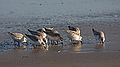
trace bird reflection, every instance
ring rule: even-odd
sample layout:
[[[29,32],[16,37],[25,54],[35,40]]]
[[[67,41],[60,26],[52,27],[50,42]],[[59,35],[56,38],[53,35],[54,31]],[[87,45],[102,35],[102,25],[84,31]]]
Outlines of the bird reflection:
[[[49,47],[49,51],[56,51],[54,52],[58,51],[61,51],[63,47],[64,46],[53,45]]]
[[[74,51],[80,51],[80,49],[82,46],[81,42],[79,41],[77,42],[71,42],[71,50]]]
[[[48,50],[43,47],[45,46],[38,46],[36,47],[31,49],[31,52],[34,53],[43,53],[41,54],[48,52]]]
[[[103,43],[100,43],[96,44],[95,48],[98,49],[104,48],[105,46],[105,44]]]

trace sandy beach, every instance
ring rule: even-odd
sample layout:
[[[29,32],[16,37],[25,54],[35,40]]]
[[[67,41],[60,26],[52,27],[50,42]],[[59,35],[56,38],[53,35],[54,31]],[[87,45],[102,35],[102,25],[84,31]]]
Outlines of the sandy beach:
[[[55,25],[51,24],[46,26],[50,27],[51,26],[56,27],[54,28],[61,32],[61,34],[64,34],[63,36],[65,37],[64,40],[64,46],[62,47],[50,47],[48,51],[41,50],[37,49],[14,49],[10,46],[7,46],[12,44],[7,44],[6,47],[1,47],[0,62],[0,66],[5,67],[9,67],[7,66],[14,67],[88,67],[86,66],[93,67],[118,67],[120,66],[119,61],[120,63],[120,52],[119,54],[120,48],[118,47],[120,47],[119,43],[120,37],[119,33],[120,31],[119,20],[115,21],[109,22],[109,20],[106,21],[106,20],[101,21],[97,20],[93,20],[89,21],[85,21],[78,23],[70,23],[70,25],[75,24],[72,26],[78,26],[81,30],[81,31],[83,38],[83,45],[81,46],[76,47],[74,46],[70,46],[72,45],[68,43],[70,42],[66,39],[67,38],[63,30],[64,29],[65,29],[67,25],[65,24],[59,23]],[[94,41],[94,39],[93,35],[91,31],[91,27],[92,29],[93,27],[99,30],[101,30],[105,31],[106,36],[105,47],[99,48],[95,48],[96,44]],[[7,41],[9,43],[8,41],[11,40],[9,36],[6,32],[2,32],[4,33],[1,33],[1,42]],[[22,31],[20,32],[26,32],[26,33],[28,32],[21,27],[18,29]],[[19,31],[13,27],[10,28],[15,30],[12,31]],[[37,26],[37,24],[33,24],[33,26]],[[5,29],[9,29],[8,31],[11,29],[5,27]],[[2,49],[2,48],[6,48],[7,49]],[[30,28],[34,29],[33,27]],[[4,45],[3,43],[2,45]]]
[[[120,1],[118,0],[49,0],[51,1],[45,0],[16,0],[0,0],[0,67],[120,67],[120,38]],[[13,41],[9,35],[8,36],[8,32],[18,32],[22,33],[31,34],[26,30],[29,29],[34,30],[39,29],[44,27],[52,27],[60,33],[63,38],[63,45],[59,44],[56,46],[50,46],[48,50],[49,51],[39,49],[35,49],[31,48],[31,44],[28,45],[26,49],[21,48],[19,49],[14,48]],[[69,40],[65,31],[66,30],[68,25],[79,27],[81,31],[81,35],[83,38],[83,44],[77,43],[79,44],[71,44]],[[93,35],[92,28],[95,28],[96,30],[103,31],[105,32],[105,36],[106,38],[104,46],[100,46],[99,48]]]

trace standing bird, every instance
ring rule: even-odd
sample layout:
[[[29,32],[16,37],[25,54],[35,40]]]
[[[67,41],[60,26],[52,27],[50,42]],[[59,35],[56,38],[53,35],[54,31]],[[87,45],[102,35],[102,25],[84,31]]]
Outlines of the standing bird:
[[[58,42],[63,40],[62,36],[60,35],[58,31],[54,30],[51,28],[43,28],[46,30],[44,32],[46,33],[49,40],[51,40],[51,44],[58,44]]]
[[[94,29],[92,29],[94,35],[97,41],[99,41],[102,45],[105,41],[105,35],[103,31],[97,31]]]
[[[48,50],[48,46],[44,41],[44,39],[41,32],[38,37],[38,35],[31,35],[25,34],[28,38],[32,40],[34,43],[33,47],[41,46],[45,48],[47,50]]]
[[[37,42],[39,40],[41,45],[42,42],[45,46],[48,46],[47,37],[46,39],[47,35],[47,34],[43,32],[45,31],[43,27],[42,29],[38,29],[37,31],[33,31],[29,29],[27,30],[34,36],[29,36],[32,37],[34,39],[34,37],[38,39]],[[33,41],[34,41],[35,40],[33,40]]]
[[[24,43],[27,43],[27,39],[24,34],[20,33],[18,33],[8,32],[9,36],[10,35],[14,42],[15,47],[20,47],[21,45],[20,46],[21,42],[24,46]],[[16,45],[16,43],[17,43],[17,44]]]
[[[47,32],[59,33],[56,29],[55,31],[53,27],[45,28],[44,26],[44,30]]]
[[[80,41],[82,44],[82,37],[80,31],[81,30],[77,27],[68,26],[69,29],[65,31],[68,33],[68,38],[69,36],[70,41],[74,43]]]
[[[39,35],[40,32],[44,33],[44,36],[46,37],[46,34],[43,32],[46,30],[43,28],[41,29],[39,29],[35,31],[33,31],[29,29],[27,30],[33,35]]]
[[[47,38],[47,34],[43,32],[45,31],[43,27],[42,29],[38,29],[37,31],[33,31],[29,29],[27,30],[33,35],[42,36],[43,37],[43,41],[47,44],[47,41],[48,43],[46,36]]]

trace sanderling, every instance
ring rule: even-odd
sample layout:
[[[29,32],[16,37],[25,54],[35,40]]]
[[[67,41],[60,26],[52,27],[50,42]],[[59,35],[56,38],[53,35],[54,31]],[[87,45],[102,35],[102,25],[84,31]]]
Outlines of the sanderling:
[[[46,30],[44,32],[46,33],[49,40],[51,40],[51,44],[58,44],[58,42],[63,40],[63,39],[59,32],[55,30],[52,29],[54,28],[43,28]]]
[[[40,38],[41,40],[42,38],[41,42],[46,44],[46,46],[48,46],[48,42],[46,36],[47,38],[47,34],[43,31],[45,31],[43,27],[42,29],[39,29],[35,31],[33,31],[29,29],[28,30],[31,34],[36,36]],[[45,42],[42,42],[43,41]]]
[[[29,29],[27,30],[33,35],[42,36],[44,40],[45,37],[46,39],[47,34],[43,32],[45,31],[43,27],[42,29],[39,29],[35,31],[33,31]],[[46,41],[45,41],[46,43],[48,42]]]
[[[99,41],[99,43],[104,43],[105,41],[105,35],[103,31],[97,31],[94,29],[92,29],[94,35],[97,41]]]
[[[49,27],[47,27],[42,28],[47,32],[60,33],[52,27],[47,28]]]
[[[39,32],[39,36],[37,35],[33,35],[25,34],[28,38],[32,40],[34,43],[33,47],[36,48],[38,46],[46,47],[44,48],[47,50],[48,50],[48,46],[44,41],[44,37],[43,39],[42,33],[40,34]]]
[[[7,33],[10,35],[14,42],[15,47],[20,47],[21,45],[20,46],[21,42],[23,45],[21,46],[25,46],[24,43],[27,43],[27,39],[24,34],[20,33],[10,32]],[[17,43],[17,44],[16,45],[16,43]]]
[[[73,27],[69,26],[67,27],[70,29],[65,31],[68,33],[68,36],[71,42],[74,42],[81,41],[82,44],[82,37],[80,31],[81,30],[77,27]]]

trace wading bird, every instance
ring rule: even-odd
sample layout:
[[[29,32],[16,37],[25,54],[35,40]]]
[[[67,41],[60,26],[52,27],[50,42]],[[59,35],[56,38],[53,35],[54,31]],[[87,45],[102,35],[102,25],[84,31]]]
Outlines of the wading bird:
[[[25,46],[24,43],[27,43],[27,39],[24,34],[20,33],[10,32],[7,33],[10,35],[14,42],[15,47],[20,47],[21,45],[21,44]],[[17,43],[17,44],[16,45],[16,43]]]
[[[48,40],[49,38],[49,42],[51,39],[51,44],[56,44],[57,45],[59,41],[62,41],[63,39],[59,32],[55,30],[52,29],[54,28],[43,28],[46,30],[44,31],[47,35]]]
[[[68,35],[68,39],[69,37],[70,41],[74,43],[80,41],[82,44],[82,37],[80,31],[81,30],[77,27],[68,26],[68,30],[66,30],[66,31]]]
[[[98,43],[104,43],[105,41],[105,35],[103,31],[98,31],[94,29],[92,29],[94,35],[96,40],[100,42]]]

